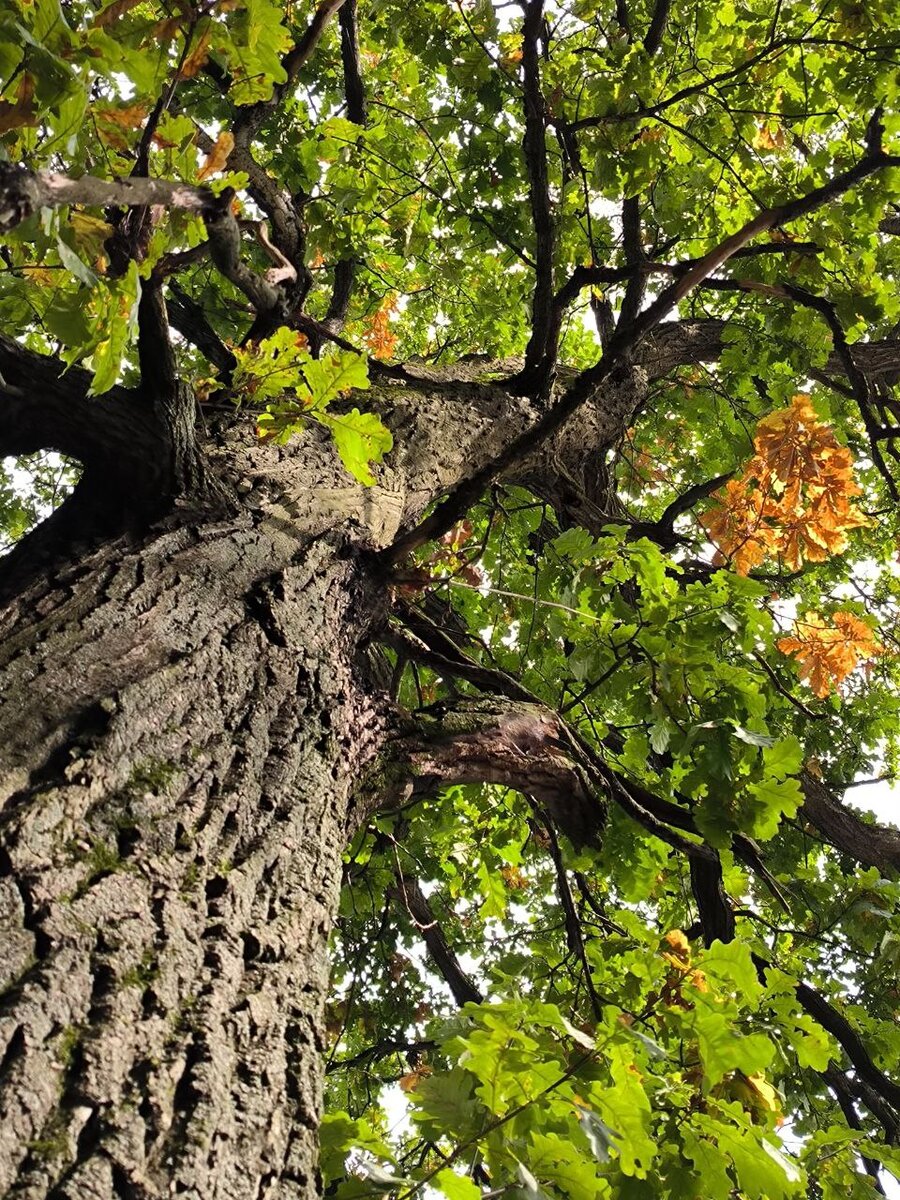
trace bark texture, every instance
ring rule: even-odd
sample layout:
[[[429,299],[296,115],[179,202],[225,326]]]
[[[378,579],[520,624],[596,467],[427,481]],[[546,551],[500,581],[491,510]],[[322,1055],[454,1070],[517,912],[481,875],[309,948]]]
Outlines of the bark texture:
[[[27,616],[10,619],[2,654],[2,718],[6,736],[0,833],[0,940],[4,946],[0,1008],[0,1193],[15,1197],[312,1197],[318,1194],[316,1162],[328,938],[340,876],[340,856],[354,818],[348,813],[351,785],[377,743],[378,722],[355,675],[356,633],[371,623],[374,600],[359,587],[360,573],[326,541],[301,545],[245,521],[222,527],[184,527],[129,545],[118,541],[27,600]]]

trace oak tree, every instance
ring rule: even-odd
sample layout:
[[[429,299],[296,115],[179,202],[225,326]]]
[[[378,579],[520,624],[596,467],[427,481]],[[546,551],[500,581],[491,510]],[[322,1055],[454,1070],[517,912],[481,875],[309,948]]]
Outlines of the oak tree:
[[[25,1199],[449,1197],[867,1200],[900,1169],[900,832],[844,798],[857,780],[894,774],[898,759],[900,331],[900,5],[842,0],[419,0],[3,0],[0,4],[0,516],[6,553],[0,561],[0,1194]]]

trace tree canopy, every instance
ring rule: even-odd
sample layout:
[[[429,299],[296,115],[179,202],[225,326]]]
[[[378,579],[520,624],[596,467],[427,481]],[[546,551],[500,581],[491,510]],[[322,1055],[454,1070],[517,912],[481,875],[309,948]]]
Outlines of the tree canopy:
[[[167,388],[213,444],[224,422],[270,452],[316,438],[335,446],[349,486],[376,490],[403,440],[428,434],[395,420],[389,387],[446,390],[467,422],[471,395],[492,395],[496,415],[522,413],[520,427],[387,547],[359,548],[390,599],[371,651],[374,672],[409,728],[424,732],[401,780],[402,745],[381,769],[391,784],[347,849],[334,953],[321,1162],[328,1196],[669,1199],[866,1200],[900,1170],[900,835],[841,800],[858,779],[894,775],[900,754],[900,453],[900,4],[813,0],[418,0],[195,0],[4,0],[0,9],[0,399],[2,536],[15,563],[26,531],[89,470],[93,436],[128,447],[131,396]],[[84,379],[88,395],[73,408],[63,381]],[[59,396],[41,371],[63,362]],[[409,1116],[396,1125],[398,1086]]]

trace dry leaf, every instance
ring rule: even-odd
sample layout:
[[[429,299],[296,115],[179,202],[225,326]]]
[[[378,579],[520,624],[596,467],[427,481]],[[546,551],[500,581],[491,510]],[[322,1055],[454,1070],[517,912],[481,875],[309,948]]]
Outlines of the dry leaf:
[[[390,314],[397,310],[396,296],[389,296],[378,311],[367,321],[367,327],[362,339],[371,351],[374,357],[380,360],[388,360],[392,355],[398,339],[390,330]]]
[[[212,149],[206,158],[198,174],[198,180],[203,181],[224,169],[234,146],[234,136],[231,132],[225,131],[219,134]]]
[[[433,1072],[431,1067],[424,1064],[407,1074],[401,1077],[398,1082],[401,1090],[405,1093],[411,1093],[415,1090],[423,1078],[430,1076]]]
[[[783,150],[787,144],[787,137],[784,129],[779,126],[773,127],[767,124],[761,124],[758,128],[752,143],[755,148],[761,150]]]
[[[872,630],[861,618],[848,611],[839,611],[832,614],[830,624],[816,612],[807,612],[804,618],[795,620],[793,635],[780,638],[776,644],[781,653],[795,656],[800,664],[800,678],[808,683],[818,697],[823,698],[838,687],[849,674],[862,662],[872,659],[884,650]]]
[[[176,16],[162,19],[151,27],[149,35],[141,44],[161,44],[166,45],[171,42],[182,27],[182,18]]]
[[[754,443],[756,452],[739,479],[732,480],[717,494],[718,504],[700,519],[711,541],[718,547],[717,562],[729,561],[736,573],[745,574],[768,557],[780,557],[789,570],[798,570],[805,561],[820,562],[846,549],[849,530],[867,524],[867,519],[850,500],[862,491],[854,480],[851,452],[838,443],[830,427],[820,422],[807,394],[797,394],[789,408],[770,414],[759,422]]]
[[[96,117],[101,121],[125,129],[135,129],[141,126],[147,115],[147,106],[141,102],[127,106],[116,108],[112,107],[100,108],[95,111]]]
[[[184,61],[178,74],[179,79],[193,78],[205,64],[209,56],[209,48],[212,32],[209,28],[202,33],[194,47]]]
[[[115,22],[118,18],[137,6],[142,0],[113,0],[113,2],[100,12],[93,21],[94,27],[106,27]]]
[[[28,73],[24,73],[20,78],[16,91],[16,98],[14,102],[0,99],[0,134],[8,132],[14,129],[37,124],[33,98],[35,82],[34,77]]]

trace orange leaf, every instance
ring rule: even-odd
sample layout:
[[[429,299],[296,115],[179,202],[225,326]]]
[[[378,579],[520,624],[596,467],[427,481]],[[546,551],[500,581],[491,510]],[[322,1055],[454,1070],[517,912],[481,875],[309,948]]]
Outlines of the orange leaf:
[[[397,306],[396,297],[389,296],[378,311],[367,321],[367,328],[363,336],[363,340],[369,347],[374,357],[383,360],[389,359],[392,355],[398,339],[391,331],[389,321],[391,312],[395,311]]]
[[[218,136],[212,148],[198,174],[198,180],[202,181],[223,170],[234,147],[234,135],[228,131],[223,131]]]
[[[432,1073],[432,1068],[424,1064],[419,1066],[409,1073],[401,1077],[398,1082],[401,1090],[405,1093],[410,1093],[414,1091],[423,1078],[429,1077]]]
[[[833,613],[831,626],[817,612],[807,612],[804,618],[796,620],[793,635],[780,638],[776,644],[781,653],[795,656],[800,664],[800,678],[808,683],[818,697],[823,698],[836,689],[860,663],[871,659],[885,651],[871,628],[852,612],[840,611]]]
[[[212,29],[206,29],[201,35],[193,49],[185,59],[178,74],[179,79],[194,78],[205,64],[209,56],[209,46],[212,34]]]
[[[851,453],[838,443],[830,427],[820,422],[807,394],[797,394],[790,407],[771,414],[759,421],[754,446],[756,452],[739,479],[732,480],[718,496],[718,504],[700,520],[718,550],[718,561],[728,560],[737,573],[744,574],[770,556],[779,556],[790,570],[798,570],[805,561],[820,562],[846,549],[848,531],[867,523],[867,519],[849,500],[862,492],[853,479]]]

